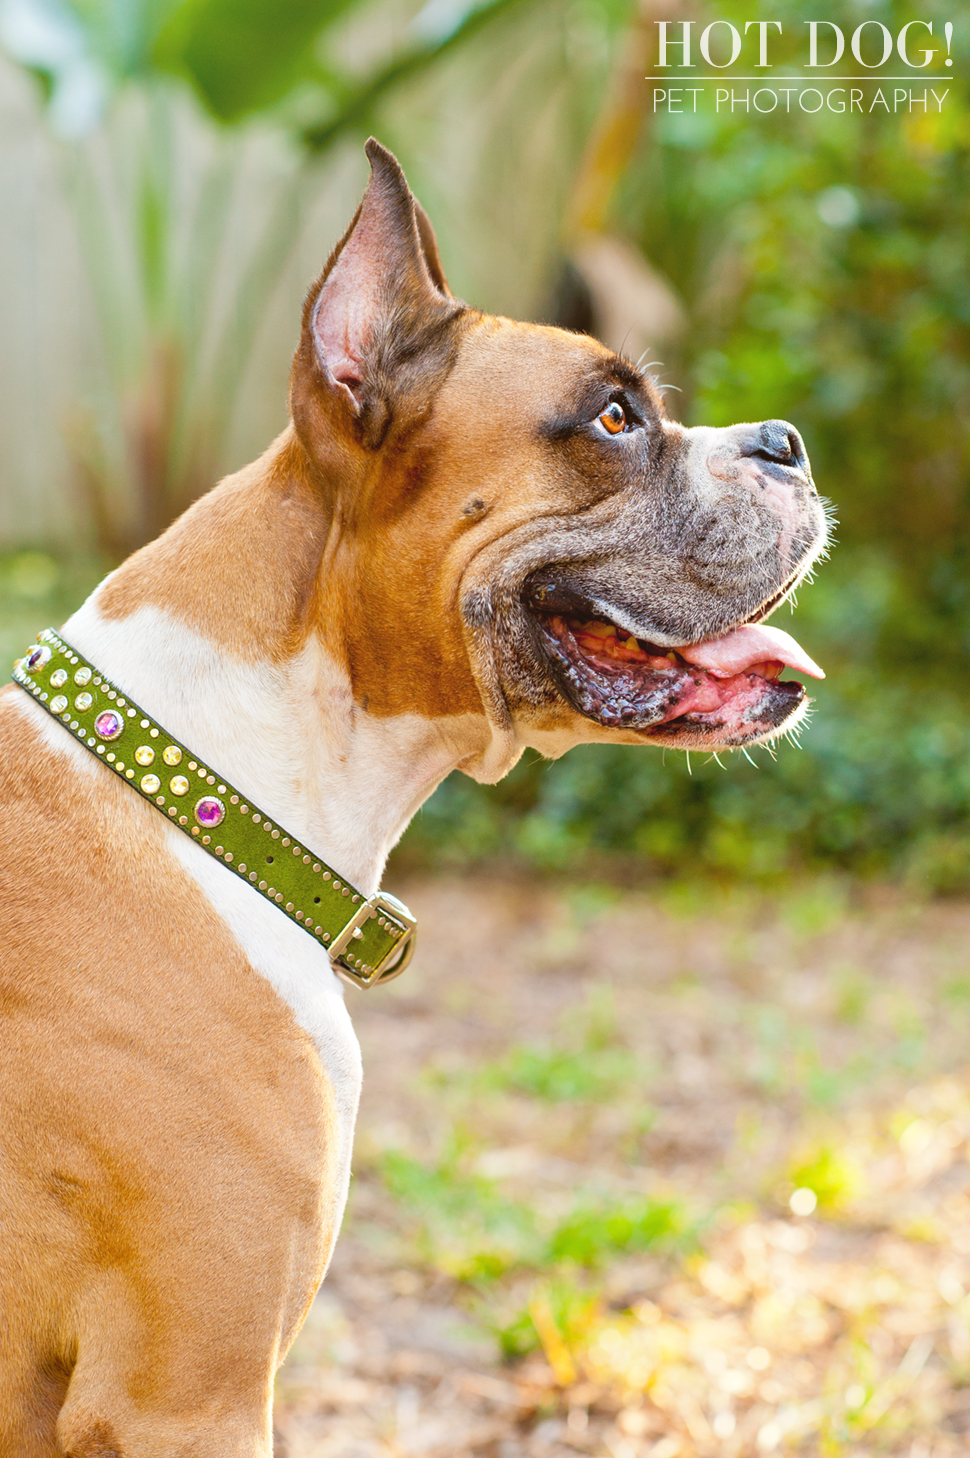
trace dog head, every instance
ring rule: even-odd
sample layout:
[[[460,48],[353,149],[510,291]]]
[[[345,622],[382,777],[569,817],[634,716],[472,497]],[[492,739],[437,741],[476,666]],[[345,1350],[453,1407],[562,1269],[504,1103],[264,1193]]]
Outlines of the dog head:
[[[584,740],[715,748],[758,743],[794,726],[808,703],[801,683],[778,679],[784,665],[820,674],[790,637],[760,624],[799,582],[826,545],[826,520],[798,431],[783,421],[690,430],[670,420],[652,379],[589,337],[483,314],[454,298],[448,290],[430,225],[391,153],[370,141],[371,179],[357,216],[308,295],[290,389],[294,425],[332,514],[327,579],[343,586],[321,609],[319,631],[346,659],[356,701],[377,715],[483,713],[496,736],[555,755]]]

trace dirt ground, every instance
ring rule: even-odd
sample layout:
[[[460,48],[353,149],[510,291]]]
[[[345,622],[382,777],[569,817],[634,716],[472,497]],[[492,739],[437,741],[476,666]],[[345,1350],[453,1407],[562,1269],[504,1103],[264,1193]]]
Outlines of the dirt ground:
[[[493,1458],[676,1458],[680,1455],[889,1454],[926,1458],[970,1452],[970,956],[970,903],[922,904],[895,890],[819,880],[777,896],[683,884],[634,892],[609,886],[453,878],[394,885],[420,915],[421,947],[412,969],[387,989],[347,993],[364,1052],[365,1083],[351,1200],[333,1267],[277,1385],[277,1450],[291,1458],[438,1458],[477,1453]]]

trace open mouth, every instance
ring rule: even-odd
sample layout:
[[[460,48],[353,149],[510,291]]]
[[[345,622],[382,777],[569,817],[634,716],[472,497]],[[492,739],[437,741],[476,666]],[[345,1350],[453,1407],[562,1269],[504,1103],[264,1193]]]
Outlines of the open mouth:
[[[731,747],[759,742],[790,726],[807,700],[803,684],[780,678],[787,667],[821,679],[825,674],[786,632],[760,624],[741,624],[718,638],[672,650],[641,640],[607,619],[538,612],[534,617],[541,643],[563,693],[575,709],[606,728],[642,731],[651,739],[670,743],[680,741],[687,747]]]

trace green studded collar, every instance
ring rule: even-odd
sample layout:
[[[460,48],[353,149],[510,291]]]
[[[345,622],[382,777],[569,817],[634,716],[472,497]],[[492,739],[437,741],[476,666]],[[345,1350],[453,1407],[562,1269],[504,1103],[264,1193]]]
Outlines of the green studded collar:
[[[355,984],[366,988],[400,975],[410,960],[415,946],[416,920],[399,899],[382,892],[366,898],[323,862],[321,858],[275,823],[146,713],[52,629],[40,633],[37,644],[14,667],[12,678],[97,758],[182,831],[296,923],[328,951],[336,971]]]

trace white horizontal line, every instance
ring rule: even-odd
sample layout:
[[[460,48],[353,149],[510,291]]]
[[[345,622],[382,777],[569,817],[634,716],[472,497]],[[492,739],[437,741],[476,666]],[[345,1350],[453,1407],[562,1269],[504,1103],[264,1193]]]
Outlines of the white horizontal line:
[[[669,75],[665,73],[647,73],[646,79],[663,79],[672,81],[691,80],[697,79],[715,81],[761,80],[775,84],[787,81],[821,81],[825,82],[848,81],[871,81],[875,82],[892,81],[930,82],[952,81],[960,78],[951,75],[922,77],[914,76],[822,76],[804,77],[783,75],[773,78],[768,76],[706,75]]]

